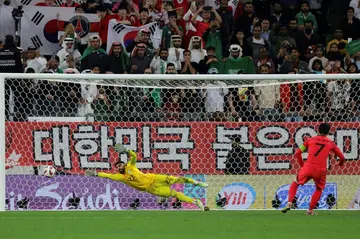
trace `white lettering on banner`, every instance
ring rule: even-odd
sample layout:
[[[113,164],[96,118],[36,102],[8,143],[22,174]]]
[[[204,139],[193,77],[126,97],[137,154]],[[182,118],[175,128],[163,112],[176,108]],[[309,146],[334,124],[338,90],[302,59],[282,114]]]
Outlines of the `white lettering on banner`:
[[[70,130],[68,126],[61,126],[57,127],[53,127],[50,131],[33,131],[34,139],[34,147],[35,155],[34,160],[42,162],[53,161],[55,165],[64,167],[65,168],[71,168],[72,164],[71,159],[70,145],[69,138]],[[43,151],[44,147],[45,149],[43,140],[50,139],[52,139],[51,147],[52,151],[45,153]]]
[[[52,153],[43,153],[43,140],[49,138],[50,136],[50,132],[48,131],[35,131],[33,132],[34,142],[34,159],[36,163],[38,161],[43,162],[52,161]]]
[[[151,126],[143,126],[142,129],[142,133],[143,155],[144,158],[150,158],[151,156],[151,147],[150,143],[151,133]]]
[[[118,190],[114,189],[111,191],[111,186],[108,182],[105,187],[105,193],[96,195],[92,195],[86,187],[80,196],[79,194],[78,196],[80,199],[79,205],[79,209],[84,210],[88,209],[97,210],[101,210],[106,208],[112,210],[121,210],[120,203],[118,196],[119,193]],[[43,197],[52,199],[56,200],[56,203],[51,210],[56,210],[60,209],[65,210],[71,209],[68,206],[68,200],[73,197],[73,194],[71,193],[63,197],[59,194],[54,191],[59,189],[59,183],[55,183],[53,184],[49,185],[38,189],[35,194],[35,199],[32,200],[35,201],[37,196],[39,198]],[[18,200],[22,199],[21,195],[18,195]],[[15,205],[9,209],[15,210]],[[14,194],[12,191],[10,194]]]
[[[73,138],[75,142],[74,146],[75,150],[79,155],[80,160],[80,164],[82,168],[97,168],[110,169],[111,166],[108,160],[104,161],[89,161],[89,157],[95,155],[99,150],[99,145],[98,141],[99,137],[99,132],[94,131],[94,126],[90,125],[78,125],[78,131],[73,133]]]
[[[57,193],[52,191],[52,190],[56,190],[59,186],[59,183],[54,183],[56,184],[50,184],[52,185],[45,186],[37,190],[35,194],[35,197],[47,197],[55,199],[57,202],[56,206],[54,206],[53,210],[55,210],[59,209],[60,205],[61,205],[62,197],[58,194]]]
[[[249,141],[249,137],[248,126],[243,126],[239,128],[226,128],[223,126],[218,125],[217,127],[216,125],[216,141],[213,145],[213,149],[215,150],[216,154],[216,164],[218,169],[224,169],[226,168],[225,164],[227,159],[228,152],[230,151],[232,147],[231,145],[231,141],[228,137],[235,135],[239,135],[241,139],[241,146],[248,150],[252,150],[253,146]]]
[[[100,136],[101,154],[101,158],[104,159],[109,160],[110,157],[109,152],[109,146],[113,146],[114,144],[114,138],[109,136],[110,132],[109,131],[109,127],[105,125],[102,125],[100,128]]]
[[[350,138],[350,152],[348,152],[344,153],[345,159],[350,160],[355,160],[359,159],[359,137],[358,130],[356,129],[340,129],[336,131],[336,141],[342,152],[345,152],[346,146],[344,140],[344,138]]]
[[[154,141],[154,150],[167,150],[167,152],[162,152],[164,151],[158,153],[158,161],[181,161],[181,169],[186,170],[190,169],[190,152],[178,152],[183,149],[188,150],[194,149],[195,145],[190,139],[190,126],[174,127],[170,127],[160,126],[156,128],[156,131],[159,136],[165,135],[163,136],[179,136],[181,141],[177,140],[175,141],[165,140],[165,142],[159,141]]]
[[[70,168],[72,167],[72,163],[71,159],[69,136],[70,128],[67,126],[62,126],[58,127],[52,128],[53,150],[53,158],[55,165],[60,165],[64,168]]]
[[[290,138],[288,131],[284,128],[276,126],[271,126],[269,127],[265,127],[260,129],[257,133],[257,139],[263,144],[269,146],[277,146],[286,144],[289,140],[289,136]],[[277,138],[268,138],[267,135],[273,135],[275,134],[281,136]]]
[[[283,147],[288,144],[290,136],[288,130],[284,128],[276,126],[270,126],[262,128],[257,132],[256,137],[262,146],[260,147],[254,147],[253,153],[257,158],[258,166],[259,170],[277,170],[290,169],[290,161],[286,160],[281,162],[271,162],[267,160],[267,156],[272,155],[280,155],[293,154],[293,147]],[[274,138],[269,138],[270,135],[274,135],[279,136]]]
[[[150,141],[151,137],[151,126],[143,126],[142,129],[142,142],[143,158],[141,162],[137,163],[137,167],[143,169],[151,169],[153,168],[153,164],[151,156],[151,145]]]
[[[23,210],[25,209],[19,208],[18,208],[16,204],[17,204],[17,202],[23,199],[24,199],[22,195],[23,194],[18,194],[16,195],[13,191],[9,193],[8,198],[9,199],[9,203],[5,205],[5,210],[12,210],[12,211],[16,209],[17,210]]]

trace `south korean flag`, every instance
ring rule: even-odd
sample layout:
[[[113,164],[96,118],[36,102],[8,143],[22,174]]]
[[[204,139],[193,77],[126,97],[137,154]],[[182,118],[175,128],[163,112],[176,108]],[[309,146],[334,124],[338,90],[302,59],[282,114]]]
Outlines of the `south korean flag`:
[[[123,45],[125,49],[131,44],[132,44],[136,37],[138,33],[141,29],[148,29],[150,32],[150,38],[153,44],[154,48],[158,48],[160,44],[161,40],[161,36],[162,32],[159,28],[156,22],[150,23],[146,25],[138,27],[134,27],[125,25],[119,23],[118,24],[116,20],[112,20],[109,22],[108,33],[107,52],[109,52],[113,43],[115,42],[119,42]]]
[[[45,1],[43,0],[16,0],[17,4],[17,5],[28,6],[45,6]],[[54,3],[55,6],[59,6],[64,2],[66,1],[59,0],[55,0]],[[75,2],[79,2],[79,0],[75,0]]]
[[[52,55],[56,53],[60,50],[58,35],[57,15],[61,10],[61,14],[74,14],[74,8],[60,8],[42,7],[26,6],[23,17],[21,19],[21,46],[25,49],[30,46],[34,46],[40,49],[41,54],[46,55]]]

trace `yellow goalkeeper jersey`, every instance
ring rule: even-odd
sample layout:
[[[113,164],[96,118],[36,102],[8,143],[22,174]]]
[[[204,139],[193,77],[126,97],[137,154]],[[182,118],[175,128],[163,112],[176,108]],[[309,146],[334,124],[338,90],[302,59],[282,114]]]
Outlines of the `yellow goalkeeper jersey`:
[[[131,157],[130,161],[126,164],[125,169],[125,174],[115,173],[117,174],[111,174],[99,172],[98,177],[104,178],[108,178],[115,181],[119,181],[124,183],[131,187],[141,191],[146,191],[146,190],[151,184],[154,180],[155,174],[145,174],[140,171],[136,166],[137,157],[136,153],[130,150],[130,157]]]

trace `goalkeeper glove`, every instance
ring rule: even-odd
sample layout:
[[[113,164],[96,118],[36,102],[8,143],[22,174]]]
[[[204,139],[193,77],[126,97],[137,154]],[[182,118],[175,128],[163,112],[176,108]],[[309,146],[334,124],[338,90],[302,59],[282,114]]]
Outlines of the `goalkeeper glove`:
[[[126,146],[121,145],[123,144],[118,143],[116,144],[115,145],[115,151],[119,153],[128,153],[128,150],[124,147]]]
[[[87,170],[86,169],[86,173],[85,171],[86,176],[98,176],[98,172],[97,174],[96,170],[89,170],[91,169]]]

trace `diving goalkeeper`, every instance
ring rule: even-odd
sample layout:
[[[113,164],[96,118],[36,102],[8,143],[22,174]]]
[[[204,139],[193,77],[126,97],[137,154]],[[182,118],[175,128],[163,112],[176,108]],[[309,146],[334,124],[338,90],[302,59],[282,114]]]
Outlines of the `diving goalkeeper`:
[[[203,205],[200,199],[193,199],[185,195],[181,192],[179,192],[170,188],[171,185],[179,183],[180,184],[192,184],[198,186],[204,187],[208,187],[208,184],[188,178],[184,177],[178,177],[165,175],[155,174],[145,174],[140,171],[136,166],[137,157],[136,153],[131,150],[127,150],[124,146],[120,144],[115,144],[115,150],[120,153],[127,152],[130,158],[128,163],[121,161],[116,162],[115,166],[119,173],[111,174],[105,173],[99,172],[99,173],[94,170],[87,170],[86,173],[87,176],[95,176],[103,178],[107,178],[115,181],[119,181],[124,183],[127,185],[140,191],[145,191],[151,194],[162,197],[174,197],[184,202],[192,203],[196,205],[203,211],[205,210]]]

